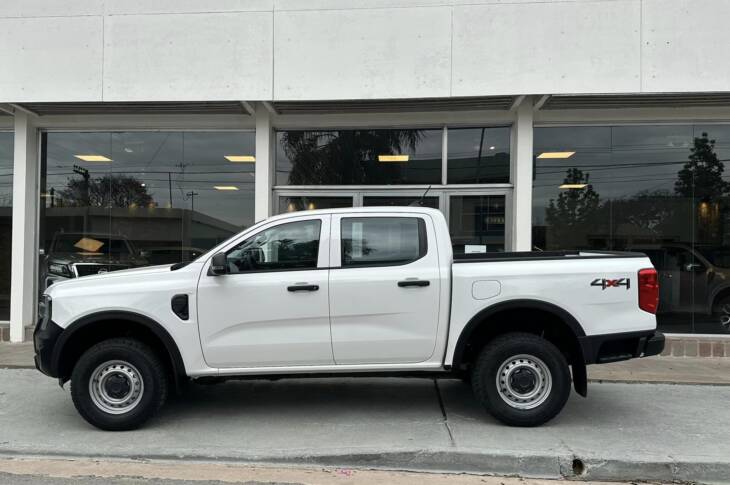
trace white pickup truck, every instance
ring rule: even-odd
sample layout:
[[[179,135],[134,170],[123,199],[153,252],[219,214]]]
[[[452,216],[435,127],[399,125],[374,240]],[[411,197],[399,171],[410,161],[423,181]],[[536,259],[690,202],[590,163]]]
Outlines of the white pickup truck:
[[[459,377],[470,381],[477,399],[493,416],[510,425],[532,426],[544,423],[560,412],[569,396],[572,381],[578,394],[587,394],[586,364],[610,362],[661,353],[665,337],[656,331],[657,275],[645,254],[566,251],[453,255],[447,223],[440,211],[421,207],[312,210],[272,217],[227,240],[191,263],[141,268],[79,278],[51,285],[45,292],[34,337],[36,368],[63,384],[70,379],[72,400],[80,414],[90,423],[107,431],[137,428],[162,407],[169,390],[180,389],[190,378],[197,381],[289,376],[397,375]]]

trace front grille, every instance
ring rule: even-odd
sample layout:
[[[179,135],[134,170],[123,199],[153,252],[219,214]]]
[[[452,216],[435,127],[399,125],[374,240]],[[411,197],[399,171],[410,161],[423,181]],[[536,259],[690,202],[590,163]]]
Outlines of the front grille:
[[[88,264],[75,264],[74,266],[76,274],[79,277],[90,275],[99,274],[115,271],[119,270],[128,269],[128,266],[111,264]]]

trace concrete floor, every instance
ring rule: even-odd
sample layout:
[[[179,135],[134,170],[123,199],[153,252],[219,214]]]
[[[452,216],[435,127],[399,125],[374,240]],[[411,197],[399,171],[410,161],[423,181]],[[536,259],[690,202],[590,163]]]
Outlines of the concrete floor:
[[[562,414],[546,426],[530,429],[509,428],[498,423],[479,407],[466,384],[453,380],[434,381],[426,379],[322,379],[233,382],[216,386],[193,386],[184,396],[173,399],[155,420],[139,431],[120,433],[99,432],[83,421],[74,410],[67,390],[61,390],[56,382],[32,370],[0,370],[0,455],[40,455],[165,458],[391,468],[410,470],[473,472],[548,478],[573,476],[573,460],[578,457],[585,466],[585,479],[675,479],[714,482],[730,481],[730,386],[711,386],[636,384],[592,384],[586,400],[574,394]]]

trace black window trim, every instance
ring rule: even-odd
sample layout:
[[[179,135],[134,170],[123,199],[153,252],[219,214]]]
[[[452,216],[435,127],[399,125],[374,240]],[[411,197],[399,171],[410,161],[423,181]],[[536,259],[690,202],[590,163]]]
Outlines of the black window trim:
[[[340,256],[339,267],[334,267],[330,269],[354,269],[380,267],[406,266],[422,259],[428,254],[428,243],[426,223],[425,218],[421,216],[403,214],[405,215],[381,216],[376,215],[372,216],[365,216],[343,217],[339,219],[340,229]],[[344,260],[344,239],[342,236],[342,226],[344,221],[350,219],[398,219],[396,218],[407,219],[416,219],[418,222],[419,254],[417,258],[405,262],[369,263],[350,265],[345,265]]]
[[[319,229],[317,255],[317,259],[315,263],[315,267],[305,268],[289,268],[271,269],[253,270],[241,271],[234,273],[226,273],[226,276],[232,276],[246,274],[273,273],[280,272],[314,271],[321,270],[328,270],[331,268],[323,267],[319,267],[319,256],[322,240],[323,225],[324,220],[320,217],[315,217],[313,218],[304,218],[296,220],[283,222],[279,224],[269,225],[261,230],[250,235],[225,251],[226,256],[249,238],[254,237],[268,230],[290,224],[305,222],[316,221],[319,223]]]

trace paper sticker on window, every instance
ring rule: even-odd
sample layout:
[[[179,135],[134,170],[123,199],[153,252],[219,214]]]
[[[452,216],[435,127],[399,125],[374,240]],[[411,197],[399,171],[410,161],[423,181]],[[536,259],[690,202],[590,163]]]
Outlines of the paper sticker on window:
[[[482,253],[486,253],[487,251],[487,246],[485,245],[465,245],[464,250],[466,254]]]

